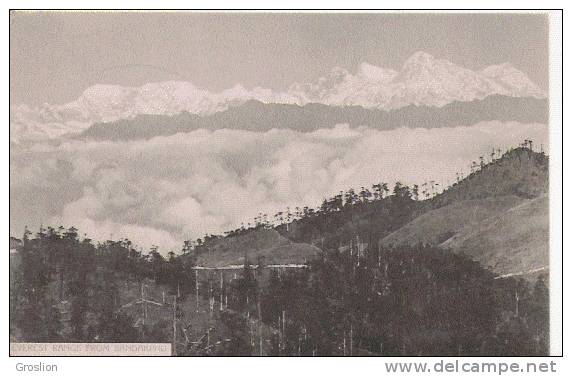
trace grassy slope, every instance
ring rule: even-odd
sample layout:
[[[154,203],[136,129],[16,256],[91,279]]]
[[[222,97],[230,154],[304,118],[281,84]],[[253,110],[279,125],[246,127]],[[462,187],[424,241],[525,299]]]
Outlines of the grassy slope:
[[[448,205],[424,214],[383,239],[381,244],[390,245],[429,243],[458,252],[466,253],[472,258],[491,268],[499,274],[505,274],[523,272],[548,265],[549,233],[548,200],[546,196],[530,200],[517,198],[513,196],[503,196],[488,199],[468,200]]]
[[[243,234],[231,237],[221,238],[209,243],[208,250],[202,250],[197,259],[197,265],[215,267],[215,266],[238,265],[243,264],[245,255],[246,255],[251,263],[257,263],[259,257],[264,257],[265,264],[279,264],[302,263],[307,259],[319,253],[320,249],[311,245],[303,243],[294,243],[281,235],[274,229],[266,230],[253,230]]]
[[[519,148],[508,153],[500,159],[468,177],[444,193],[427,202],[427,208],[425,212],[382,240],[383,245],[416,244],[421,242],[434,244],[458,252],[464,252],[500,274],[523,272],[548,265],[549,230],[548,201],[546,194],[548,187],[548,159],[543,155]]]
[[[506,210],[522,203],[525,200],[511,195],[479,199],[464,200],[460,202],[456,202],[437,209],[434,209],[416,218],[398,230],[389,235],[382,240],[382,245],[414,245],[418,243],[439,244],[466,228],[473,226],[486,219],[502,213]]]
[[[425,212],[383,239],[381,244],[390,245],[429,243],[467,254],[500,274],[523,272],[548,265],[549,233],[548,204],[548,157],[527,149],[517,148],[463,180],[439,196],[427,201]]]
[[[442,247],[465,253],[483,264],[492,268],[500,274],[523,272],[548,266],[549,246],[549,204],[547,195],[531,200],[526,200],[521,204],[507,210],[499,215],[488,218],[472,226],[465,227],[456,235],[442,244]]]

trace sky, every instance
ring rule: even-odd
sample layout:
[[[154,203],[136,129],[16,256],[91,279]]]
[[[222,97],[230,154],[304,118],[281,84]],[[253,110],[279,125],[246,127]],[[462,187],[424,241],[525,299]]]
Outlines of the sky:
[[[354,72],[361,62],[397,69],[416,51],[423,51],[473,70],[508,61],[545,90],[548,84],[548,18],[543,15],[519,14],[313,14],[141,12],[17,12],[11,13],[10,34],[10,91],[12,104],[62,104],[76,99],[88,87],[95,84],[112,84],[139,86],[145,83],[169,80],[186,80],[211,91],[219,91],[240,84],[247,88],[258,86],[283,91],[295,82],[311,82],[338,66]]]

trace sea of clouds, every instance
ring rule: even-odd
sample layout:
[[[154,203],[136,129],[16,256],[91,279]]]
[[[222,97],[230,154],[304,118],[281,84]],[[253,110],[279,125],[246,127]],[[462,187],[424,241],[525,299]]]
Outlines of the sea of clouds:
[[[74,226],[91,238],[96,240],[128,238],[144,248],[157,244],[163,253],[181,248],[183,240],[220,233],[250,221],[261,212],[271,215],[288,207],[318,206],[323,198],[352,187],[358,189],[378,182],[416,184],[434,180],[444,185],[454,182],[456,172],[468,172],[470,163],[482,155],[488,158],[493,147],[504,149],[518,145],[526,137],[547,149],[548,136],[547,125],[492,121],[480,123],[469,127],[418,129],[406,128],[382,131],[369,128],[352,128],[342,125],[309,133],[301,133],[289,130],[272,130],[265,132],[252,132],[240,130],[202,130],[147,140],[124,142],[62,141],[58,144],[38,143],[26,146],[12,146],[10,154],[10,235],[21,237],[25,225],[35,232],[41,226]]]

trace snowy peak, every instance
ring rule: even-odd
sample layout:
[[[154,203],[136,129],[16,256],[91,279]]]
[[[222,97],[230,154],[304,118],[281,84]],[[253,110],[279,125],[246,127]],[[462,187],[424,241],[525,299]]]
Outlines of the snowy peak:
[[[433,56],[427,53],[422,51],[418,51],[411,56],[404,62],[403,66],[403,70],[417,67],[433,66],[437,63],[437,59]],[[448,63],[448,61],[440,60],[440,62],[444,62]]]
[[[397,78],[399,80],[425,80],[430,79],[436,81],[445,81],[449,79],[457,72],[461,70],[464,70],[472,73],[472,71],[461,68],[446,60],[439,60],[434,58],[433,56],[423,52],[417,52],[405,61]]]
[[[46,104],[33,108],[23,105],[11,107],[11,139],[15,142],[28,139],[54,138],[66,133],[73,133],[85,129],[95,122],[106,122],[132,118],[140,114],[171,115],[186,112],[201,115],[207,115],[240,105],[252,99],[265,103],[282,103],[303,105],[309,103],[318,103],[334,106],[352,105],[385,110],[394,110],[411,105],[439,107],[458,101],[472,101],[494,95],[543,98],[547,95],[524,74],[509,64],[493,65],[478,72],[458,66],[449,61],[437,58],[425,52],[417,52],[406,60],[399,71],[364,62],[358,66],[355,74],[343,68],[336,67],[313,83],[293,83],[285,93],[258,87],[250,89],[238,85],[216,94],[198,87],[189,82],[173,81],[149,83],[139,87],[125,87],[114,85],[95,85],[86,89],[77,100],[61,105]]]
[[[391,69],[382,68],[365,62],[360,64],[358,72],[358,75],[363,78],[369,80],[376,82],[389,82],[394,79],[398,72]]]
[[[544,93],[523,73],[508,64],[490,67],[478,72],[456,65],[449,61],[437,58],[425,52],[417,52],[405,61],[400,71],[380,67],[367,63],[362,63],[354,75],[343,69],[336,68],[328,75],[319,79],[316,84],[292,85],[288,93],[296,98],[298,102],[316,102],[331,105],[357,105],[365,107],[392,110],[411,105],[441,107],[456,101],[471,101],[493,95],[500,95],[516,97],[546,97]]]
[[[520,96],[545,97],[546,93],[537,87],[525,74],[508,63],[490,66],[482,70],[480,73],[484,76],[494,81],[498,84],[503,86],[507,90],[511,90],[514,94],[514,96]]]
[[[482,99],[490,95],[499,94],[513,96],[507,92],[499,92],[488,80],[472,70],[460,67],[446,60],[437,59],[426,53],[421,52],[415,54],[405,62],[399,74],[393,82],[394,86],[391,91],[389,100],[392,107],[401,107],[409,104],[441,107],[455,101],[471,101],[477,99]]]

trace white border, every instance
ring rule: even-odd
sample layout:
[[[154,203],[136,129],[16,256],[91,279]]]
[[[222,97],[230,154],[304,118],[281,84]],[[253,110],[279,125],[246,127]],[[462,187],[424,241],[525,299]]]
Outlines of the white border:
[[[289,376],[293,373],[343,375],[352,372],[385,373],[381,358],[260,358],[252,361],[248,358],[146,358],[142,359],[108,358],[67,358],[63,359],[45,358],[34,358],[27,361],[33,363],[55,363],[59,365],[58,375],[95,375],[100,376],[101,372],[125,373],[136,372],[138,376],[164,373],[229,374],[236,376],[269,373]],[[8,8],[130,8],[234,8],[318,8],[326,6],[332,8],[369,8],[398,6],[402,8],[428,7],[439,8],[457,8],[462,5],[457,1],[434,1],[430,3],[419,1],[402,1],[391,4],[360,0],[348,1],[332,0],[322,3],[305,0],[275,1],[270,4],[266,1],[233,2],[229,1],[205,1],[193,2],[166,0],[160,2],[144,0],[130,2],[114,0],[86,1],[11,1],[5,1],[4,27],[0,29],[2,50],[6,54],[2,60],[2,104],[4,120],[8,118],[8,82],[9,62],[7,57],[8,49]],[[560,31],[561,18],[559,12],[550,12],[551,37],[550,42],[551,72],[550,77],[551,115],[550,175],[551,197],[551,312],[553,321],[552,328],[552,353],[557,356],[562,350],[559,339],[563,334],[558,328],[562,313],[560,281],[563,276],[560,272],[563,261],[560,256],[562,251],[562,121],[560,109],[562,105],[561,94],[560,57],[562,53],[559,42],[562,38]],[[484,0],[463,2],[464,7],[495,8],[509,8],[517,6],[521,8],[564,8],[565,1],[530,1],[508,2]],[[6,182],[0,186],[2,193],[2,222],[0,226],[0,238],[9,239],[8,193],[10,188]],[[1,366],[5,374],[15,374],[15,364],[24,360],[20,358],[8,358],[8,340],[0,341]],[[6,304],[0,314],[0,322],[5,323],[0,338],[8,339],[8,308]],[[559,361],[558,374],[570,374],[572,364],[567,357]],[[4,145],[9,145],[7,120],[0,142]],[[1,263],[2,276],[7,280],[7,254]],[[8,160],[2,162],[2,175],[5,180],[9,173]],[[3,283],[1,300],[8,301],[8,283]],[[418,361],[424,358],[399,358],[400,361],[410,360]],[[565,284],[570,285],[570,272],[565,275]],[[570,326],[565,324],[563,333],[569,333]],[[569,305],[564,303],[565,312],[570,312]],[[569,155],[567,166],[572,166],[572,160]],[[568,245],[569,236],[567,232],[564,239]],[[1,155],[9,159],[7,151]],[[489,359],[498,362],[501,358]],[[565,35],[568,29],[565,24]]]
[[[560,12],[551,12],[550,17],[550,41],[549,58],[550,62],[549,83],[550,106],[550,186],[550,296],[551,328],[550,332],[551,338],[551,355],[562,355],[562,261],[562,144],[563,140],[562,105],[562,38],[561,34],[562,20]]]

